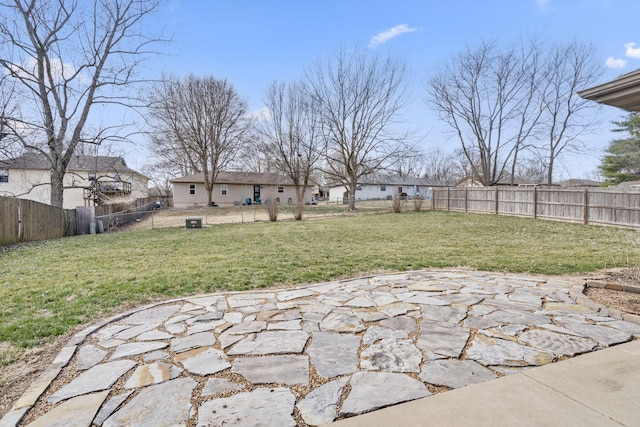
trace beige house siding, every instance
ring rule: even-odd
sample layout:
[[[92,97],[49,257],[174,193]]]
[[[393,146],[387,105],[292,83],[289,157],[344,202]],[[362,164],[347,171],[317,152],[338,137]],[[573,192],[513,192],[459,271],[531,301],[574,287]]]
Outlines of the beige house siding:
[[[225,173],[220,182],[215,183],[212,192],[212,201],[221,206],[230,206],[244,203],[247,198],[251,199],[251,204],[255,203],[254,192],[254,186],[259,186],[260,202],[265,203],[270,200],[276,200],[283,204],[295,203],[295,188],[286,177],[281,177],[270,174]],[[205,206],[207,202],[207,194],[201,174],[193,176],[180,178],[172,181],[173,187],[173,203],[176,208],[185,208],[197,206]],[[309,185],[305,194],[305,199],[311,198],[313,186]],[[225,188],[227,194],[222,194]],[[245,181],[240,183],[232,181]],[[193,188],[195,194],[191,194]]]
[[[203,183],[174,183],[174,197],[173,199],[175,208],[183,208],[197,206],[204,206],[207,202],[207,195],[205,187]],[[212,193],[212,200],[219,205],[233,205],[239,203],[244,203],[247,197],[253,201],[254,186],[245,184],[215,184]],[[287,186],[261,185],[260,194],[261,203],[266,203],[268,199],[273,200],[279,199],[280,203],[287,204],[290,198],[292,204],[295,200],[295,187],[291,186]],[[227,194],[223,196],[222,191],[222,185],[227,185]],[[195,185],[195,194],[190,194],[190,186]],[[311,194],[309,189],[304,195]],[[277,191],[280,186],[283,192]]]
[[[18,197],[24,199],[31,200],[47,204],[50,204],[50,197],[49,172],[42,170],[26,170],[8,169],[8,182],[0,182],[0,196],[11,197]],[[45,181],[47,185],[37,185]],[[4,169],[0,165],[0,169]]]
[[[0,165],[0,170],[8,172],[8,182],[0,182],[0,196],[17,197],[42,203],[50,204],[50,170],[25,168],[15,169]],[[86,205],[85,196],[85,188],[89,188],[93,184],[89,179],[89,171],[83,170],[75,170],[69,169],[66,174],[64,180],[64,197],[63,208],[70,209]],[[117,173],[117,179],[113,170],[110,171],[96,171],[95,176],[104,181],[117,180],[131,183],[131,193],[118,198],[134,199],[148,197],[148,178],[143,175],[130,170]]]

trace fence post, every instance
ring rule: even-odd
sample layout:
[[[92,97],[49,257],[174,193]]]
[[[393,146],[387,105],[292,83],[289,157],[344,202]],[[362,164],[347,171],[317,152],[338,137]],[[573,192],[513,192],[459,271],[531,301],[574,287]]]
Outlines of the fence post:
[[[447,211],[450,211],[450,189],[451,188],[447,187]]]
[[[533,218],[536,219],[537,217],[537,188],[535,185],[533,188]]]
[[[18,218],[18,229],[17,242],[22,242],[23,240],[23,234],[22,213],[22,200],[20,200],[18,204],[18,210],[17,208]]]
[[[464,210],[466,214],[468,211],[468,201],[467,203],[468,197],[468,187],[465,187],[465,191],[464,196],[465,197],[464,204]]]
[[[583,224],[588,224],[588,189],[586,188],[584,189],[583,198]]]
[[[495,215],[497,215],[499,210],[499,201],[498,196],[499,198],[498,190],[498,186],[495,186],[495,207],[494,211]]]

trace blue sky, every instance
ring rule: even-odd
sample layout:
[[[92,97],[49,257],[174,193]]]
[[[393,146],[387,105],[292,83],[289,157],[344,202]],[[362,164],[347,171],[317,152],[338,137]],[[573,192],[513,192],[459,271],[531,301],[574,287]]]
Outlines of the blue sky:
[[[312,66],[315,61],[325,59],[341,48],[358,48],[388,54],[405,62],[409,66],[413,90],[407,113],[408,126],[423,135],[425,148],[441,148],[446,151],[458,148],[458,141],[452,140],[427,104],[426,81],[432,73],[468,45],[475,46],[484,40],[508,44],[522,37],[536,36],[548,44],[574,39],[595,43],[604,69],[603,82],[640,67],[640,31],[638,25],[640,1],[634,0],[378,0],[168,0],[156,18],[157,25],[173,37],[173,43],[165,47],[167,53],[152,64],[154,70],[180,76],[191,74],[227,78],[248,102],[252,111],[260,110],[266,87],[274,80],[289,82],[301,77],[304,68]],[[603,107],[600,116],[602,127],[589,138],[590,155],[567,159],[563,177],[586,177],[597,167],[602,150],[612,138],[610,121],[622,117],[624,112],[612,107]]]

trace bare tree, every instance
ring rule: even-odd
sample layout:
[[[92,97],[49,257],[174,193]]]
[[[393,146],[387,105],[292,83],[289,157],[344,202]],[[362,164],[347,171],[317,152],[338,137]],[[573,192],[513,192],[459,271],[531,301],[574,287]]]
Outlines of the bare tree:
[[[430,105],[452,129],[461,143],[463,151],[472,169],[473,176],[478,178],[483,185],[492,185],[498,182],[510,169],[513,173],[520,152],[538,124],[542,111],[535,97],[539,84],[540,69],[539,52],[536,42],[502,51],[492,44],[484,43],[477,49],[468,48],[455,58],[429,81]]]
[[[440,149],[431,151],[424,156],[424,178],[428,179],[430,183],[435,185],[450,186],[455,185],[465,177],[464,168],[461,162],[466,163],[467,161],[466,157],[454,154],[445,154]]]
[[[544,161],[535,157],[528,157],[522,159],[518,164],[516,169],[514,178],[515,180],[531,184],[540,184],[545,182],[547,178],[547,168]]]
[[[243,144],[236,159],[231,163],[230,170],[245,172],[261,173],[280,173],[274,162],[275,154],[269,144],[265,143],[263,132],[263,123],[269,119],[269,115],[266,106],[257,113],[252,113],[251,118],[254,125],[248,130]]]
[[[541,96],[544,109],[544,119],[540,121],[542,144],[541,149],[546,155],[546,181],[548,185],[552,185],[555,162],[567,151],[584,151],[580,138],[594,123],[591,117],[585,117],[585,113],[592,112],[600,108],[597,104],[582,98],[576,93],[579,89],[592,86],[597,78],[602,74],[603,70],[595,53],[595,47],[591,44],[579,42],[575,40],[564,45],[557,45],[550,49],[545,65],[544,83],[541,87]]]
[[[323,173],[330,179],[344,185],[348,192],[350,210],[355,210],[355,194],[357,182],[361,176],[373,173],[383,165],[398,148],[399,143],[405,137],[392,133],[392,127],[406,102],[406,69],[401,63],[388,57],[384,59],[374,56],[367,56],[363,53],[342,50],[324,63],[318,62],[315,67],[307,71],[305,79],[306,91],[312,102],[313,108],[319,122],[326,162]]]
[[[15,151],[20,149],[15,145],[15,138],[12,133],[10,123],[13,119],[17,107],[11,99],[15,99],[13,92],[14,85],[9,80],[9,75],[3,74],[5,75],[0,75],[0,159],[7,159],[15,156],[20,153]]]
[[[296,190],[296,202],[294,216],[296,220],[302,219],[303,214],[305,193],[312,173],[320,158],[321,153],[319,129],[317,117],[314,113],[309,98],[305,96],[304,89],[301,83],[293,83],[288,86],[275,82],[268,88],[265,99],[265,103],[270,113],[268,118],[262,122],[260,128],[265,139],[267,150],[273,153],[274,166],[292,180]]]
[[[148,176],[157,190],[159,195],[163,197],[171,197],[173,194],[173,188],[170,181],[177,176],[171,172],[171,165],[167,163],[157,163],[152,165],[148,165],[143,168],[143,173]]]
[[[184,79],[169,78],[157,85],[150,95],[150,114],[151,124],[157,132],[157,136],[152,139],[155,151],[162,154],[165,158],[174,158],[184,167],[188,167],[194,172],[203,173],[208,205],[212,204],[212,191],[219,172],[226,169],[235,158],[251,127],[251,121],[247,116],[247,104],[226,79],[190,76]]]
[[[88,126],[90,114],[95,104],[110,104],[131,105],[127,89],[140,81],[135,74],[137,67],[149,51],[150,45],[159,40],[144,33],[143,21],[157,8],[159,0],[97,0],[89,2],[77,0],[8,0],[0,5],[3,18],[0,28],[0,45],[3,51],[0,55],[0,65],[11,77],[21,97],[21,115],[8,122],[11,132],[19,141],[23,149],[37,152],[45,156],[50,164],[51,205],[63,206],[63,183],[67,167],[79,144],[86,143],[97,144],[117,134],[120,128],[105,126],[94,132]]]
[[[425,154],[423,149],[416,144],[402,144],[398,151],[392,153],[388,161],[389,165],[385,168],[393,175],[403,178],[414,178],[422,176],[426,173]]]
[[[190,175],[198,173],[201,169],[195,168],[189,160],[188,154],[185,154],[182,146],[178,140],[174,139],[170,133],[157,129],[149,135],[149,144],[150,150],[154,158],[154,162],[157,167],[163,169],[174,178]]]

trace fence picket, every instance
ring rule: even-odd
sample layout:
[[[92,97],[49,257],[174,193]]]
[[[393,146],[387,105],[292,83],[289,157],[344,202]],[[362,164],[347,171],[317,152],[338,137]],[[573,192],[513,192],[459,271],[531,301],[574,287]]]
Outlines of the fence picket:
[[[577,189],[533,188],[486,187],[465,189],[453,188],[433,188],[433,209],[465,212],[488,213],[577,222],[588,224],[613,225],[633,227],[640,227],[640,192],[626,192],[617,190],[581,188]]]

